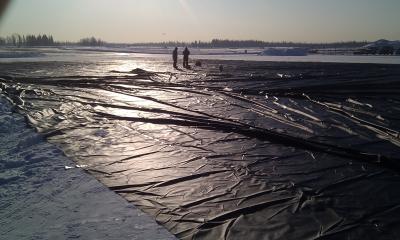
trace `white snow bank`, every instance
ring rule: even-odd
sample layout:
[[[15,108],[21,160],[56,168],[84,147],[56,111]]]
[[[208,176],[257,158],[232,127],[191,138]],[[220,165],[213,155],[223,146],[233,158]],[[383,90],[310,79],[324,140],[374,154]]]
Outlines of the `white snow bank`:
[[[363,48],[375,48],[390,47],[394,47],[392,48],[396,49],[400,48],[400,41],[390,41],[385,39],[381,39],[377,41],[363,46]]]
[[[308,49],[304,48],[289,48],[278,47],[274,48],[268,48],[263,51],[260,55],[265,56],[304,56],[308,55]]]

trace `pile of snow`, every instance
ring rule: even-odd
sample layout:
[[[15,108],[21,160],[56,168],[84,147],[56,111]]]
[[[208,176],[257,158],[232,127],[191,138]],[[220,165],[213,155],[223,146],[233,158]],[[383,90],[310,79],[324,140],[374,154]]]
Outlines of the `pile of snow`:
[[[304,56],[308,55],[308,49],[304,48],[291,48],[278,47],[274,48],[268,48],[263,51],[260,55],[267,56]]]
[[[369,54],[376,55],[374,54],[383,55],[400,55],[400,41],[391,41],[383,39],[382,39],[375,42],[365,45],[355,52],[355,54]]]
[[[400,41],[390,41],[385,39],[381,39],[377,41],[366,45],[362,48],[375,48],[390,47],[394,47],[392,48],[396,49],[400,48]]]

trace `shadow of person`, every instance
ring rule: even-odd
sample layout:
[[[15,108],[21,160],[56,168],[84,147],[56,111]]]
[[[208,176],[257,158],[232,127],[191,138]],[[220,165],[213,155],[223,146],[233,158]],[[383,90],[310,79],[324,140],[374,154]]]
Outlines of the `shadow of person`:
[[[177,66],[173,68],[178,71],[183,72],[184,70],[180,68]]]

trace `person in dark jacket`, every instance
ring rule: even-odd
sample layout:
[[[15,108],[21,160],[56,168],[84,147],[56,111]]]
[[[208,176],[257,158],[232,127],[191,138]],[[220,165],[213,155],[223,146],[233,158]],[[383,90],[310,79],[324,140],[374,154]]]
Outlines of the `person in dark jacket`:
[[[173,67],[176,68],[177,68],[178,54],[178,49],[176,46],[172,54],[173,60]]]
[[[190,52],[186,46],[183,52],[183,67],[185,68],[189,68],[189,58]]]

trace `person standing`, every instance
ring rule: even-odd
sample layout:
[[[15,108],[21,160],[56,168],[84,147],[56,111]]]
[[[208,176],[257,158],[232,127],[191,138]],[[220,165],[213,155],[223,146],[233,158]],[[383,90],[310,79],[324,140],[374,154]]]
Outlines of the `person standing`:
[[[183,67],[185,68],[189,68],[189,58],[190,52],[186,46],[183,52]]]
[[[178,54],[178,49],[176,46],[172,54],[173,60],[173,66],[176,70],[177,66]]]

